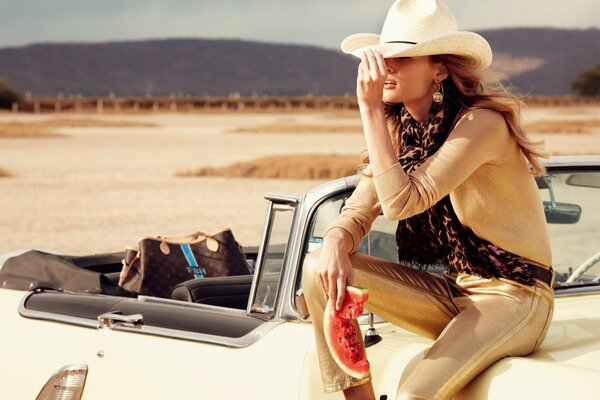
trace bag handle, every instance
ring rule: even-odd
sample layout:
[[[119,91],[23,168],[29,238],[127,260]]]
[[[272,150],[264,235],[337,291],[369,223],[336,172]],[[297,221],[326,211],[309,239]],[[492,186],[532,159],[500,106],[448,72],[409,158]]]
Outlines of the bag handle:
[[[170,237],[158,236],[157,239],[161,242],[159,246],[160,249],[163,254],[168,255],[170,252],[167,242],[175,243],[180,244],[189,244],[198,242],[200,238],[206,239],[206,245],[209,250],[216,252],[219,250],[219,243],[212,235],[200,230],[196,232],[188,235],[180,236],[168,236]]]

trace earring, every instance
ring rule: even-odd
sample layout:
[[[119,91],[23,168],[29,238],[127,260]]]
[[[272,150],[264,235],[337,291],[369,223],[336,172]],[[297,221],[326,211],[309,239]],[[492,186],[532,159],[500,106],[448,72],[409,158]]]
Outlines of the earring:
[[[437,103],[441,103],[443,101],[444,95],[444,89],[442,84],[440,82],[439,87],[433,94],[433,101]]]

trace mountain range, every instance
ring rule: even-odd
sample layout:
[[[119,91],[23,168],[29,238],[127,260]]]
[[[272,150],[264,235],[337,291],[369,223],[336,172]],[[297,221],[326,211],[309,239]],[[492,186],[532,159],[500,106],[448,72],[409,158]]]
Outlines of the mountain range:
[[[330,95],[353,94],[357,64],[355,59],[336,50],[310,46],[279,44],[238,40],[181,38],[97,43],[43,43],[17,47],[0,48],[0,77],[13,87],[36,97],[64,95],[103,96],[112,93],[117,96],[163,96],[173,94],[197,96],[220,96],[236,93],[242,96],[259,95]],[[570,95],[570,85],[579,72],[600,63],[600,29],[574,30],[542,28],[511,28],[477,32],[489,41],[494,53],[494,69],[521,93],[544,95]]]

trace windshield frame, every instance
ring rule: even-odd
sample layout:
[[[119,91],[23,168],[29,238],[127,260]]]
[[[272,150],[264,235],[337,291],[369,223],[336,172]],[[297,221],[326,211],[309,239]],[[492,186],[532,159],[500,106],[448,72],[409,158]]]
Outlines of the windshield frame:
[[[257,257],[254,275],[246,311],[247,315],[261,316],[260,318],[269,319],[275,315],[279,307],[281,300],[281,296],[284,279],[289,262],[291,245],[293,244],[298,218],[298,211],[302,203],[302,197],[297,195],[276,193],[269,193],[264,197],[269,201],[265,223]],[[254,305],[255,304],[257,295],[261,292],[260,287],[265,269],[264,264],[267,259],[274,219],[278,212],[289,212],[293,213],[290,224],[288,237],[284,247],[282,265],[277,284],[274,302],[272,307],[268,310],[257,309]]]

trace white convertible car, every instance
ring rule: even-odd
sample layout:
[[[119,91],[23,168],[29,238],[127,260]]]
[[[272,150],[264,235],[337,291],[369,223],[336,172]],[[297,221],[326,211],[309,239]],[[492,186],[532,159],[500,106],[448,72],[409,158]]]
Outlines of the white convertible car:
[[[305,195],[267,194],[269,205],[262,241],[258,249],[245,249],[247,257],[256,263],[255,275],[191,280],[174,287],[170,299],[75,292],[58,287],[46,287],[42,278],[31,281],[0,269],[0,315],[2,338],[0,385],[0,399],[99,399],[342,399],[341,393],[323,395],[310,320],[302,320],[300,269],[305,255],[321,245],[324,229],[337,214],[356,184],[356,176],[325,183]],[[600,157],[561,157],[547,161],[547,174],[538,181],[549,225],[557,278],[555,315],[548,335],[540,349],[526,358],[505,358],[481,374],[455,398],[467,399],[600,399],[600,318]],[[394,399],[399,383],[432,342],[379,319],[368,329],[369,315],[365,314],[363,329],[369,333],[368,355],[374,376],[375,390],[379,399]],[[361,251],[394,260],[394,223],[380,216],[361,246]],[[72,258],[74,263],[105,281],[118,279],[122,253]],[[0,258],[0,265],[14,254]]]

